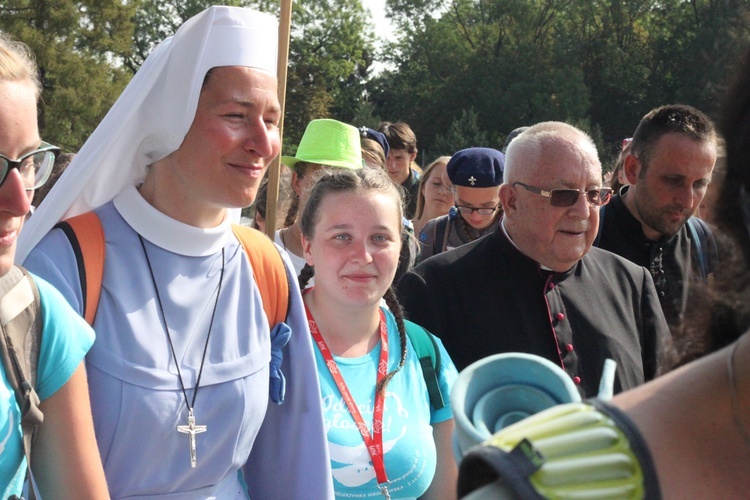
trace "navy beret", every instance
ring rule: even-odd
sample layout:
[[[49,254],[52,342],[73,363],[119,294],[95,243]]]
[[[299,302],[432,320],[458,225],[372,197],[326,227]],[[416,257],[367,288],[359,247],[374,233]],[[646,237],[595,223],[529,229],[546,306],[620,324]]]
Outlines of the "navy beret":
[[[390,146],[384,133],[382,133],[370,128],[363,126],[360,130],[361,137],[370,139],[375,141],[380,144],[384,151],[386,159],[388,157],[390,150]]]
[[[470,148],[459,151],[453,155],[447,165],[446,170],[450,180],[455,185],[477,188],[499,186],[503,181],[503,176],[505,156],[499,151],[493,148]]]

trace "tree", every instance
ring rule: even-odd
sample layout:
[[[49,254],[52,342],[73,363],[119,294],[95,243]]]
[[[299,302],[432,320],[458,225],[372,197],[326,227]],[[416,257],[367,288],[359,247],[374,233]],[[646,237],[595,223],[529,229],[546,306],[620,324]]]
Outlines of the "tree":
[[[127,67],[134,73],[143,63],[152,50],[167,37],[172,36],[185,21],[216,3],[210,0],[140,0],[133,20],[135,28],[133,48],[123,55]],[[251,6],[257,2],[237,0],[222,0],[221,4],[229,6]]]
[[[610,156],[648,110],[662,104],[680,102],[693,105],[711,114],[736,61],[750,42],[750,1],[741,0],[388,0],[388,13],[400,29],[398,38],[384,55],[395,69],[367,83],[376,114],[391,120],[409,121],[424,147],[430,148],[467,109],[478,110],[477,125],[493,137],[502,137],[514,128],[546,120],[559,120],[590,125],[605,158]]]
[[[7,0],[0,8],[0,26],[13,36],[28,44],[37,57],[44,88],[40,105],[40,127],[45,139],[73,151],[77,150],[101,120],[148,55],[158,43],[175,33],[182,23],[214,3],[209,0]],[[287,114],[285,122],[285,143],[296,145],[309,121],[315,118],[332,117],[348,122],[362,116],[373,116],[365,105],[364,85],[374,54],[371,26],[360,0],[299,0],[294,3],[287,88]],[[224,5],[247,6],[278,15],[280,6],[277,0],[224,0]]]
[[[294,150],[308,122],[314,118],[332,117],[348,122],[361,114],[364,86],[374,53],[371,42],[372,30],[360,1],[336,0],[298,0],[293,3],[292,30],[290,44],[284,129],[285,150]],[[127,65],[134,73],[146,57],[161,40],[173,34],[183,22],[214,3],[209,0],[141,0],[135,19],[136,42],[133,52],[123,55]],[[279,1],[263,0],[226,0],[222,4],[252,7],[279,16]]]
[[[692,105],[710,114],[716,110],[716,104],[734,64],[749,41],[747,23],[748,1],[737,1],[671,0],[667,1],[637,0],[626,2],[612,0],[579,4],[569,23],[569,43],[579,55],[592,100],[591,117],[600,127],[610,154],[616,153],[623,138],[630,137],[642,116],[652,108],[669,103],[684,103]]]
[[[0,24],[5,32],[28,45],[36,57],[43,88],[39,108],[40,133],[45,140],[60,146],[63,150],[76,151],[104,116],[127,82],[129,76],[118,63],[118,54],[129,51],[133,31],[131,19],[134,11],[134,5],[113,0],[6,0],[0,9]]]
[[[293,4],[292,33],[290,48],[286,101],[285,128],[285,143],[296,146],[308,123],[313,119],[330,117],[349,123],[361,114],[366,79],[374,54],[372,28],[368,21],[364,8],[359,0],[301,0]]]
[[[448,129],[445,135],[438,133],[435,139],[434,151],[430,152],[429,157],[437,157],[445,155],[451,155],[457,151],[470,147],[479,146],[485,146],[491,144],[490,140],[487,133],[479,128],[478,121],[478,114],[472,109],[463,111],[460,118],[452,123]],[[497,142],[496,138],[491,142]]]
[[[436,18],[429,10],[413,24],[420,29],[403,27],[402,38],[391,52],[392,61],[398,69],[384,74],[369,87],[378,113],[390,120],[397,119],[409,122],[417,133],[423,146],[429,148],[444,131],[468,109],[478,110],[478,127],[499,143],[483,145],[500,148],[499,138],[520,126],[551,119],[585,118],[590,107],[589,92],[585,85],[581,68],[561,49],[557,22],[569,7],[570,1],[514,0],[495,1],[456,0],[448,4],[443,14]],[[414,15],[419,9],[405,9],[406,0],[401,0],[399,8]]]

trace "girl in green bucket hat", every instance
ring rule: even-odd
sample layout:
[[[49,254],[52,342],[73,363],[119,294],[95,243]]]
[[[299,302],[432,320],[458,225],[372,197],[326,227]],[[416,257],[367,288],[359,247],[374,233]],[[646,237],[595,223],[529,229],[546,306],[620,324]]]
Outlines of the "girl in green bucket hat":
[[[331,119],[316,119],[309,123],[301,139],[295,156],[281,156],[281,163],[292,169],[291,187],[293,197],[282,228],[275,232],[275,242],[283,247],[288,252],[297,274],[301,271],[305,264],[301,242],[301,233],[296,214],[305,206],[308,193],[314,184],[317,172],[337,168],[356,170],[363,168],[360,135],[356,127]]]

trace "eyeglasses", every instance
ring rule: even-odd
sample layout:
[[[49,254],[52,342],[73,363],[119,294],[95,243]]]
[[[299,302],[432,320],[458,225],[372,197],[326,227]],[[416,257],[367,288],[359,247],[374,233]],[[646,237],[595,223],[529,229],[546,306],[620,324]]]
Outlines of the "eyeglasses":
[[[481,215],[491,215],[497,210],[498,206],[492,207],[487,207],[477,208],[468,206],[460,205],[455,205],[455,208],[461,213],[466,215],[470,215],[475,212]]]
[[[26,190],[34,190],[42,186],[48,179],[52,171],[56,158],[60,152],[60,149],[47,143],[42,142],[40,148],[34,151],[28,153],[14,160],[0,154],[0,186],[2,186],[11,170],[14,168],[18,169]]]
[[[549,198],[551,205],[557,207],[571,207],[576,203],[580,195],[585,195],[588,202],[592,205],[599,206],[607,204],[610,200],[612,195],[612,188],[599,188],[582,191],[571,189],[555,189],[548,191],[516,181],[512,186],[520,185],[528,191],[541,196]]]

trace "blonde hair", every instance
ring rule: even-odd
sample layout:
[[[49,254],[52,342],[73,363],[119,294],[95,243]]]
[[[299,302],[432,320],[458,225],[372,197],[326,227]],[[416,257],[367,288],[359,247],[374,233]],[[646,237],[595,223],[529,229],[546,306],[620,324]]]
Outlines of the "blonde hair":
[[[414,219],[417,220],[421,218],[424,211],[425,199],[423,192],[424,187],[432,176],[434,168],[438,165],[443,164],[447,165],[451,158],[450,156],[441,156],[436,159],[425,168],[420,179],[417,203]]]
[[[38,70],[34,57],[29,48],[23,43],[12,39],[6,34],[0,31],[0,81],[28,81],[35,87],[37,99],[42,91],[41,83],[39,79]]]

